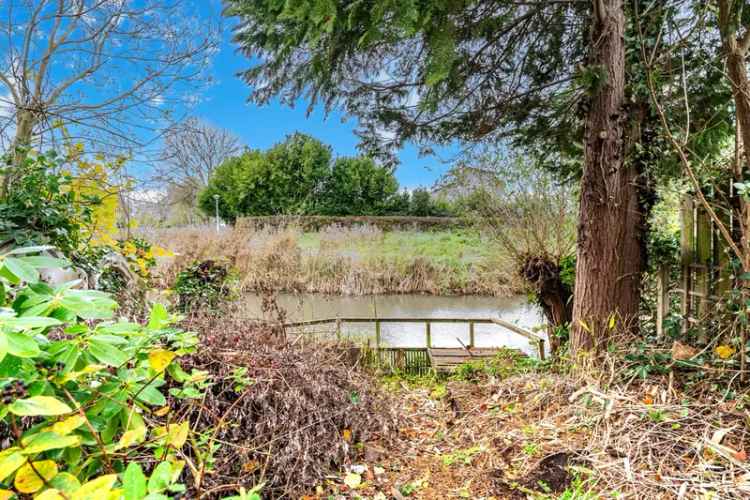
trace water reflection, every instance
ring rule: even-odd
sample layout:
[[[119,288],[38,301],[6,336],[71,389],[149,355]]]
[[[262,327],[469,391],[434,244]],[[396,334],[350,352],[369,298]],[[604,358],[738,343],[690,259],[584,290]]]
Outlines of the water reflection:
[[[488,318],[499,317],[531,330],[542,324],[543,320],[537,307],[529,304],[525,297],[502,298],[471,296],[448,297],[444,296],[412,295],[347,296],[335,296],[315,294],[283,294],[278,296],[278,303],[287,312],[287,321],[301,321],[325,318],[348,317],[413,318]],[[475,326],[475,346],[480,347],[493,347],[506,346],[520,349],[530,354],[535,353],[536,346],[530,345],[528,340],[499,326],[479,324]],[[412,323],[384,323],[381,327],[381,344],[394,347],[424,347],[426,340],[425,325]],[[469,342],[469,324],[432,323],[431,330],[432,345],[436,347],[458,347]],[[345,324],[342,332],[344,336],[374,341],[375,323]],[[253,295],[247,295],[241,299],[243,309],[249,318],[262,318],[260,297]],[[325,333],[319,326],[316,332]]]

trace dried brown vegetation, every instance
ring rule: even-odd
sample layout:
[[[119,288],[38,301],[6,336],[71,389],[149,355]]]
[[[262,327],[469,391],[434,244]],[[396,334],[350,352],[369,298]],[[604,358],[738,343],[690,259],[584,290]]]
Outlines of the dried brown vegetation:
[[[750,491],[750,467],[746,454],[750,440],[745,424],[746,412],[738,401],[720,403],[716,400],[696,399],[673,387],[650,384],[611,387],[605,391],[596,384],[561,374],[518,375],[504,380],[486,379],[480,383],[450,382],[444,396],[436,400],[434,389],[409,389],[398,392],[402,407],[398,445],[387,450],[385,459],[365,464],[372,480],[357,493],[367,497],[381,492],[389,497],[408,492],[412,498],[571,498],[592,500],[618,494],[624,498],[646,499],[677,498],[746,498]]]
[[[165,286],[170,286],[178,272],[193,262],[209,259],[225,259],[237,271],[242,289],[256,291],[262,288],[270,288],[278,291],[357,295],[390,293],[467,294],[509,296],[521,291],[520,277],[511,272],[502,255],[491,255],[476,261],[466,262],[460,258],[446,258],[439,248],[431,248],[433,255],[427,255],[417,249],[386,248],[385,233],[371,226],[348,228],[333,226],[316,233],[304,233],[296,227],[259,229],[229,228],[218,233],[208,228],[188,228],[157,230],[144,233],[146,238],[173,251],[177,256],[158,265],[157,273]],[[360,252],[349,247],[354,240],[366,248]],[[451,249],[453,244],[451,240],[437,243]],[[306,239],[315,239],[314,247],[306,246]]]
[[[373,438],[387,442],[395,420],[390,400],[382,394],[371,379],[348,362],[341,350],[332,345],[287,342],[282,333],[271,324],[249,323],[232,314],[195,315],[185,321],[185,326],[200,333],[202,348],[185,363],[185,369],[208,370],[213,382],[200,400],[186,400],[178,411],[190,420],[193,428],[202,429],[207,442],[218,447],[201,485],[201,498],[220,498],[238,489],[264,483],[264,498],[297,497],[314,489],[324,478],[355,458]]]

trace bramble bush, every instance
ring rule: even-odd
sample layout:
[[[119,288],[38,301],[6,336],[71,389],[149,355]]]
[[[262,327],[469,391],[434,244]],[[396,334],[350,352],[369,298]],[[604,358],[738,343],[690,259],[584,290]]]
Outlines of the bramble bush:
[[[215,306],[223,300],[229,298],[231,290],[229,281],[230,277],[229,269],[226,264],[212,260],[196,261],[178,274],[173,288],[179,297],[179,308],[184,311],[200,306]]]
[[[205,454],[193,448],[189,462],[181,449],[189,442],[195,443],[188,422],[173,418],[164,388],[168,384],[171,398],[199,397],[200,391],[184,392],[183,388],[206,378],[206,373],[184,373],[176,359],[195,350],[196,336],[171,326],[178,318],[158,304],[153,307],[146,325],[113,320],[117,303],[104,292],[76,289],[77,280],[53,287],[39,281],[39,268],[64,267],[68,262],[38,254],[50,247],[21,247],[0,255],[0,432],[5,447],[0,453],[0,500],[29,494],[40,500],[65,499],[163,499],[187,489],[178,481],[187,465],[193,476],[203,467],[196,463]]]

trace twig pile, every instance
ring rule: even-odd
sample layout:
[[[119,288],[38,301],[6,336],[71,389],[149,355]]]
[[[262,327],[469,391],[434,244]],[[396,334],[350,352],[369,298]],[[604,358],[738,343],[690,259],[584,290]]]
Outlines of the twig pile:
[[[192,319],[188,326],[202,334],[203,340],[200,350],[185,368],[209,370],[213,383],[201,401],[186,404],[183,410],[195,429],[206,429],[208,442],[219,445],[211,470],[207,471],[202,489],[202,498],[220,497],[242,486],[249,487],[264,482],[264,497],[275,498],[286,496],[296,498],[315,489],[327,475],[339,470],[359,453],[357,443],[365,443],[376,438],[386,441],[395,421],[389,402],[373,385],[369,378],[349,365],[340,350],[328,345],[287,344],[272,328],[227,317],[206,316]]]

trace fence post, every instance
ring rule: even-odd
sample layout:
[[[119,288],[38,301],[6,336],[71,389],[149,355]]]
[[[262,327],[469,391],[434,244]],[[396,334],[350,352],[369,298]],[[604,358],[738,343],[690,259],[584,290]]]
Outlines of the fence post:
[[[694,239],[694,205],[692,200],[689,196],[685,196],[682,203],[681,212],[681,279],[682,297],[681,314],[683,318],[682,333],[686,334],[689,328],[689,319],[691,316],[691,290],[692,286],[691,273],[692,272],[691,265],[694,259],[693,249]]]
[[[379,319],[375,319],[375,352],[377,359],[377,366],[380,367],[381,365],[381,352],[380,348],[381,340],[381,324]]]
[[[668,311],[668,270],[666,265],[664,265],[659,268],[657,275],[657,299],[656,322],[656,327],[657,337],[663,337],[663,325],[665,317]]]
[[[475,323],[471,320],[469,323],[469,348],[473,350],[475,343]]]
[[[426,346],[428,349],[431,348],[431,324],[429,320],[428,319],[425,323],[426,329],[425,331],[426,335]]]

